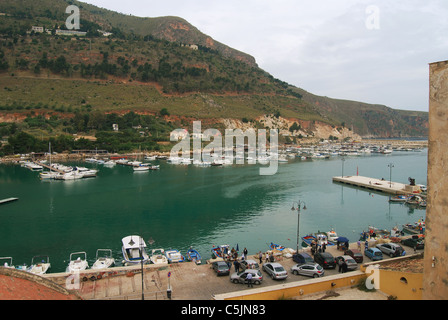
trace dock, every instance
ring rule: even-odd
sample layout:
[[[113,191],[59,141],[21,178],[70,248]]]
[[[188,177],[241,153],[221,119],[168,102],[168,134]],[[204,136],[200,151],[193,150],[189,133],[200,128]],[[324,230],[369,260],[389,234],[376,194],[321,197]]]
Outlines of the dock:
[[[11,202],[16,201],[20,198],[16,198],[12,197],[13,198],[8,198],[1,200],[0,199],[0,204],[8,203]]]
[[[420,192],[420,187],[386,180],[367,177],[361,176],[339,176],[333,177],[332,181],[358,187],[384,193],[396,195],[408,195],[418,193]]]
[[[41,166],[51,171],[57,172],[62,174],[66,173],[64,171],[54,168],[46,164],[40,162],[34,161],[33,162],[33,163]]]

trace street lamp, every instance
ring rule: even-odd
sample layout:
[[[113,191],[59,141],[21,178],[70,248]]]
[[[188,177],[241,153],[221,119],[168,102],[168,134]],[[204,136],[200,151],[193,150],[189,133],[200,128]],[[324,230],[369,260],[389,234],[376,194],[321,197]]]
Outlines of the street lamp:
[[[391,189],[391,184],[392,180],[391,182],[392,169],[394,166],[393,162],[392,164],[391,162],[390,164],[388,164],[389,169],[390,167],[390,187]]]
[[[346,159],[344,158],[346,157],[342,157],[341,159],[342,163],[342,177],[341,175],[342,179],[344,175],[344,163]]]
[[[143,240],[141,236],[140,235],[139,240],[140,253],[141,263],[141,272],[142,278],[141,282],[142,288],[142,300],[144,300],[144,277],[143,260],[144,260],[143,255],[143,245],[142,240]]]
[[[305,202],[304,202],[300,200],[297,202],[293,202],[293,205],[291,209],[293,211],[297,210],[298,212],[298,216],[297,233],[297,247],[296,249],[298,254],[299,250],[299,241],[300,237],[299,236],[300,218],[300,211],[303,206],[303,210],[307,210]],[[296,204],[297,204],[297,209],[293,206]]]

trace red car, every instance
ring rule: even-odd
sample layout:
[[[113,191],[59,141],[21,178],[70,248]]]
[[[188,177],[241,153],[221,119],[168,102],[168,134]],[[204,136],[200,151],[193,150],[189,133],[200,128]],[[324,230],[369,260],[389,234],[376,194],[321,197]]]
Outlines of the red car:
[[[363,257],[362,253],[358,250],[354,249],[349,249],[344,252],[344,254],[350,256],[358,263],[362,263],[363,261]]]

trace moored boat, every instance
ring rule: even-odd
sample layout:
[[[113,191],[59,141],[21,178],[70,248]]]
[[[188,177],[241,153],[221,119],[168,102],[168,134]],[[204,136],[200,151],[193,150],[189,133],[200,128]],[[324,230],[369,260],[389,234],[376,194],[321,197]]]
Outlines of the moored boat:
[[[269,246],[270,249],[273,250],[283,251],[286,248],[283,246],[278,244],[274,244],[272,241]]]
[[[408,199],[408,197],[404,195],[396,195],[398,196],[391,197],[389,198],[389,202],[403,203],[407,201]]]
[[[98,249],[96,253],[96,260],[94,264],[92,265],[92,269],[106,269],[114,265],[115,264],[115,260],[112,255],[112,250],[110,249]]]
[[[133,235],[122,238],[122,252],[124,260],[124,265],[133,265],[143,262],[144,263],[148,261],[149,257],[145,250],[146,246],[145,241],[140,236],[134,235]]]
[[[153,249],[150,256],[150,262],[154,264],[160,265],[161,264],[168,264],[168,260],[166,256],[165,257],[165,253],[164,249]]]
[[[202,264],[201,263],[201,256],[198,251],[192,248],[190,248],[187,252],[187,260],[191,261],[198,265]]]
[[[229,249],[229,245],[221,245],[217,246],[214,246],[211,250],[213,255],[216,257],[222,258],[226,256],[230,253]]]
[[[175,249],[172,249],[165,251],[165,255],[167,258],[169,263],[175,263],[184,262],[185,260],[184,256],[181,254],[179,250]]]
[[[34,274],[39,275],[45,274],[51,266],[48,256],[36,256],[32,258],[31,264],[27,271]],[[40,260],[40,262],[37,261]]]
[[[88,268],[88,265],[86,252],[76,252],[70,254],[70,259],[69,264],[67,267],[66,272],[72,273],[75,272],[79,272],[84,270]],[[76,257],[76,259],[72,258]]]

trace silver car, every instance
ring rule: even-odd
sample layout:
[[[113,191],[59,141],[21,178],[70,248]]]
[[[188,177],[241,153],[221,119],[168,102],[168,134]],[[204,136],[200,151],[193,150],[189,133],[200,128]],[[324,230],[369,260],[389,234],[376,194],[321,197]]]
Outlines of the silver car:
[[[342,255],[344,256],[340,256],[336,257],[336,261],[339,263],[340,260],[345,261],[345,262],[347,266],[347,270],[353,271],[351,270],[356,270],[358,266],[356,261],[350,256],[346,255]]]
[[[387,254],[391,257],[395,257],[400,256],[403,254],[404,249],[399,245],[395,243],[385,243],[381,244],[378,244],[375,246],[385,254]]]
[[[307,263],[305,264],[297,264],[291,267],[291,272],[296,275],[300,275],[309,276],[315,278],[321,277],[324,276],[324,269],[319,264],[315,263]]]
[[[286,279],[288,275],[287,272],[281,264],[277,263],[273,262],[275,263],[267,263],[263,264],[262,268],[266,273],[270,275],[272,279]]]
[[[236,284],[241,283],[247,283],[246,280],[248,273],[252,273],[252,283],[255,284],[261,284],[263,277],[261,271],[254,269],[246,269],[245,271],[237,273],[233,273],[230,277],[230,281]]]

